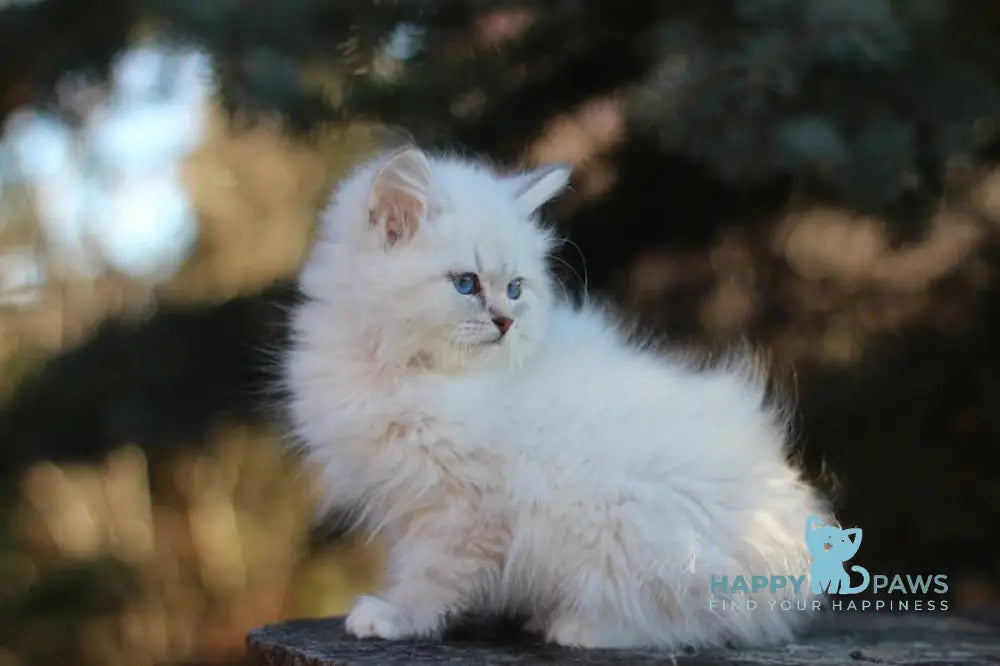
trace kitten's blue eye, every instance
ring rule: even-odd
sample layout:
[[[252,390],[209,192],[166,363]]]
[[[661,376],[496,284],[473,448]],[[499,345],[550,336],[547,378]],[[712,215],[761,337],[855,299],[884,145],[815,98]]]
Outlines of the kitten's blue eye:
[[[521,293],[521,279],[517,279],[513,280],[507,285],[507,295],[510,300],[516,300],[520,297]]]
[[[463,273],[452,277],[453,282],[456,289],[460,294],[467,295],[478,293],[479,287],[478,277],[472,273]]]

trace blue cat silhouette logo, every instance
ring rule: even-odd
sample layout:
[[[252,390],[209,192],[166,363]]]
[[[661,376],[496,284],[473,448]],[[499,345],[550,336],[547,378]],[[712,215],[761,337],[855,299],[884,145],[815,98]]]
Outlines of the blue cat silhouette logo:
[[[825,592],[833,594],[856,594],[867,589],[870,581],[870,573],[863,567],[854,564],[850,570],[862,574],[862,583],[854,588],[850,584],[850,575],[843,565],[856,554],[861,544],[862,538],[862,528],[841,529],[835,526],[822,524],[817,516],[809,515],[806,521],[805,532],[806,544],[813,558],[810,573],[812,591],[817,594]]]

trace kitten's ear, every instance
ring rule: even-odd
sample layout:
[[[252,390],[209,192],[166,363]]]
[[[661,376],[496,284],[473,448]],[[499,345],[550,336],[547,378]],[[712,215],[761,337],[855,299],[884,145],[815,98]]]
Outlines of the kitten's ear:
[[[567,185],[570,179],[571,166],[563,164],[557,164],[539,168],[529,172],[509,177],[505,180],[513,190],[519,211],[526,216],[532,214],[542,205],[560,193]]]
[[[369,215],[370,224],[384,235],[386,247],[390,247],[410,239],[424,221],[429,207],[430,183],[430,164],[425,154],[417,148],[411,147],[391,155],[376,174],[372,188]]]

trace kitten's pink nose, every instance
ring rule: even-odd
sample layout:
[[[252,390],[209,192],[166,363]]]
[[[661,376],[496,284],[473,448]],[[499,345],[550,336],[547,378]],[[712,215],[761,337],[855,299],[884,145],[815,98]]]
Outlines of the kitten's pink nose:
[[[511,318],[502,316],[498,316],[491,319],[496,326],[502,335],[508,331],[512,325],[514,320]]]

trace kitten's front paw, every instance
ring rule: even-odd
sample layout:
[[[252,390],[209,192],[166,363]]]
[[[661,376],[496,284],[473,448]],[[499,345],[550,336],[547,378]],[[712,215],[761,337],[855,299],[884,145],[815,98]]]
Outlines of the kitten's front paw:
[[[637,635],[632,632],[624,631],[620,628],[599,621],[585,619],[571,615],[566,615],[555,618],[547,628],[545,634],[546,640],[566,647],[575,647],[592,649],[605,648],[622,648],[639,647],[644,645],[644,641]]]
[[[358,600],[348,615],[345,624],[347,632],[358,638],[370,638],[375,637],[390,640],[401,639],[410,633],[402,615],[398,609],[388,602],[374,596],[364,596]]]
[[[548,627],[545,633],[547,641],[567,647],[574,647],[591,648],[602,647],[600,639],[588,624],[572,616],[562,616],[556,618]]]
[[[525,623],[522,628],[523,632],[534,634],[543,634],[545,631],[545,621],[540,615],[532,615]]]

